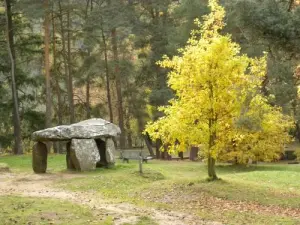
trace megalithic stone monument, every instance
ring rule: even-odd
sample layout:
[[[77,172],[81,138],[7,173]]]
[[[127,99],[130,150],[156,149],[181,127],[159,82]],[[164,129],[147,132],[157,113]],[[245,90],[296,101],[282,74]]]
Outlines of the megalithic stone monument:
[[[60,141],[67,141],[66,150],[67,148],[66,163],[68,169],[75,169],[79,171],[84,171],[96,169],[96,166],[112,166],[115,162],[114,152],[115,148],[114,143],[112,138],[118,136],[121,132],[120,128],[116,125],[108,121],[98,118],[96,118],[69,125],[64,125],[37,131],[32,134],[32,140],[37,142],[34,147],[32,155],[33,159],[32,162],[32,166],[35,173],[45,173],[47,168],[47,155],[48,153],[46,144],[43,142]]]

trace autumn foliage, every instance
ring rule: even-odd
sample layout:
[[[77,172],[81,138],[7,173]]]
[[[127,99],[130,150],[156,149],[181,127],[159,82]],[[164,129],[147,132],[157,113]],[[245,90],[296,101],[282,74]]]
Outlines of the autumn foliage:
[[[170,69],[168,76],[168,85],[175,91],[176,95],[166,106],[159,109],[164,112],[165,116],[154,122],[148,123],[146,130],[153,139],[161,139],[164,144],[168,144],[170,152],[183,151],[190,146],[200,146],[201,154],[208,162],[208,174],[210,179],[217,179],[214,162],[234,160],[240,163],[246,163],[249,159],[256,160],[269,161],[278,158],[283,149],[285,143],[289,141],[288,129],[292,124],[290,118],[282,114],[280,108],[268,104],[268,96],[264,96],[261,92],[261,85],[266,72],[266,54],[260,58],[250,58],[246,55],[241,54],[239,45],[231,41],[230,35],[223,35],[218,32],[224,27],[224,20],[225,11],[216,0],[209,0],[211,13],[204,17],[204,23],[195,22],[199,25],[199,30],[194,30],[185,48],[179,51],[179,55],[170,59],[166,57],[158,65]]]

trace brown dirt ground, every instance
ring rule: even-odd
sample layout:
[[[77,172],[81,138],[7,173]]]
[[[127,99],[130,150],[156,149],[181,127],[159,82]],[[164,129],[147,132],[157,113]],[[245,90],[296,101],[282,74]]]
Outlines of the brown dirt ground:
[[[186,213],[164,210],[160,210],[152,208],[140,207],[127,203],[114,203],[102,197],[99,193],[85,192],[73,192],[51,187],[56,182],[61,180],[74,178],[83,176],[79,174],[61,173],[36,175],[38,174],[24,173],[20,174],[12,173],[0,173],[0,195],[10,195],[39,197],[54,198],[68,201],[91,208],[95,216],[101,218],[108,216],[112,216],[115,225],[127,223],[134,223],[142,216],[147,216],[151,218],[159,224],[166,225],[221,225],[221,223],[215,222],[205,221],[200,218]]]

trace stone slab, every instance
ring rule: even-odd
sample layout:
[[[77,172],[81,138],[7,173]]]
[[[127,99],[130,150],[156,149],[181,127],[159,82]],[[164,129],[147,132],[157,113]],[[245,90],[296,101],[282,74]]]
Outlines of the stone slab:
[[[69,125],[64,125],[37,131],[32,134],[32,140],[37,141],[64,141],[74,139],[93,139],[118,136],[121,132],[120,128],[116,125],[108,121],[98,118],[94,118],[77,123]]]
[[[100,157],[98,149],[95,140],[91,139],[72,139],[70,149],[70,155],[71,161],[77,171],[86,171],[93,170],[96,168],[96,164],[99,160],[100,162]]]

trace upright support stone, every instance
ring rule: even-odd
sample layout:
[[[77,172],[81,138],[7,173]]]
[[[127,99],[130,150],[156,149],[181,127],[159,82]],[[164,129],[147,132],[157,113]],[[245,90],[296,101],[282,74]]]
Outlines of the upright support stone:
[[[193,161],[197,160],[198,156],[198,154],[199,148],[194,146],[192,146],[190,150],[190,157],[189,157],[191,161]]]
[[[41,142],[37,142],[34,146],[33,148],[32,157],[32,167],[34,172],[37,173],[45,173],[47,169],[47,157],[48,153],[47,149],[47,145]]]
[[[114,165],[115,163],[115,159],[114,154],[115,150],[115,146],[113,141],[112,138],[107,138],[106,141],[106,160],[109,166],[110,165]]]
[[[102,167],[107,167],[108,164],[106,158],[106,142],[101,139],[97,139],[95,140],[97,145],[97,146],[100,156],[100,161],[97,162],[96,166],[97,168]]]
[[[91,139],[72,139],[71,144],[70,151],[70,155],[71,161],[75,167],[77,171],[84,171],[93,170],[96,168],[96,164],[100,159],[100,157],[98,149],[95,140]]]
[[[71,148],[71,142],[67,142],[66,147],[66,159],[67,169],[70,170],[74,170],[76,169],[71,159],[71,152],[70,154]]]

